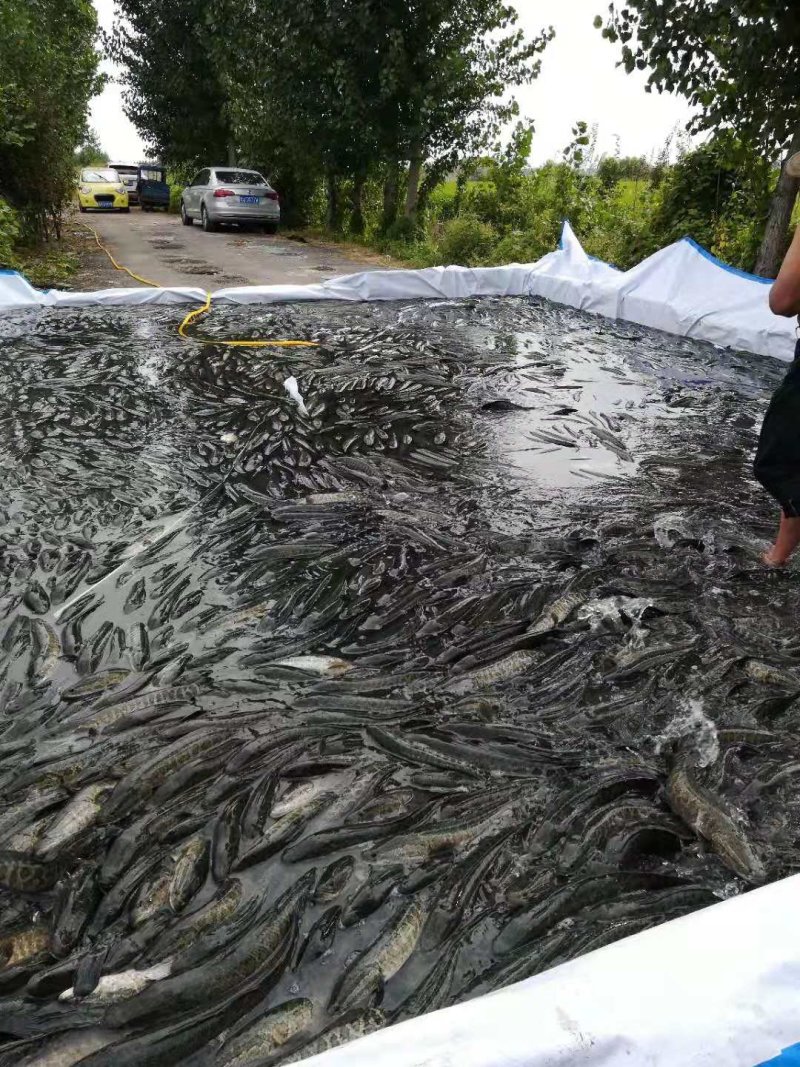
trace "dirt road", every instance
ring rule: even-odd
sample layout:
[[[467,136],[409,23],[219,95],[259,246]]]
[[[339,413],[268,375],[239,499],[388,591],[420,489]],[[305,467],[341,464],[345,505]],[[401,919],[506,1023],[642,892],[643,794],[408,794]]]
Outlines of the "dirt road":
[[[139,275],[165,286],[192,286],[212,290],[230,286],[250,284],[306,284],[362,270],[385,269],[391,265],[385,258],[364,252],[363,257],[346,255],[335,248],[232,228],[213,233],[204,233],[198,224],[184,228],[178,216],[145,212],[134,206],[128,215],[94,212],[75,216],[75,228],[82,231],[84,223],[94,228],[117,261]],[[84,290],[135,285],[126,273],[114,270],[108,259],[99,249],[93,254],[93,241],[83,259],[83,268],[72,282],[72,288]]]

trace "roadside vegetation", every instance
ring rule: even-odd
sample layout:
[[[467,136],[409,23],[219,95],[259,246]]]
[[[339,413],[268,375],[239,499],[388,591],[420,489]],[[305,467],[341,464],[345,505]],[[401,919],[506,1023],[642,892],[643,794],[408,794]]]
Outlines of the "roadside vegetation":
[[[63,211],[74,195],[76,150],[86,137],[86,118],[90,99],[101,87],[95,41],[97,32],[96,15],[90,0],[0,0],[0,267],[31,267],[35,277],[57,278],[70,271],[70,253],[61,244],[45,245],[61,238]]]
[[[125,68],[127,113],[148,144],[148,154],[168,164],[176,209],[181,185],[198,167],[227,160],[267,172],[280,192],[284,225],[370,246],[411,264],[487,264],[533,260],[554,248],[564,218],[569,218],[588,252],[623,268],[687,233],[728,263],[768,276],[775,273],[795,223],[799,183],[780,167],[788,152],[800,149],[800,100],[794,91],[800,24],[791,12],[767,12],[763,0],[741,0],[732,18],[729,3],[688,0],[629,0],[596,20],[598,49],[613,47],[626,70],[646,70],[652,89],[680,92],[697,108],[692,131],[705,134],[705,143],[692,151],[682,130],[647,159],[597,155],[596,132],[578,120],[560,158],[532,171],[529,165],[534,125],[519,115],[513,89],[535,78],[553,32],[545,27],[530,39],[519,30],[515,8],[501,0],[381,0],[301,0],[288,7],[279,0],[254,0],[247,20],[230,0],[117,0],[116,28],[103,47]],[[105,161],[101,146],[86,125],[87,102],[99,87],[96,16],[90,0],[0,0],[0,267],[47,263],[48,253],[29,251],[61,235],[63,208],[72,199],[76,166]],[[69,270],[69,256],[58,250],[48,255],[56,273]]]
[[[423,0],[411,6],[404,0],[302,0],[288,8],[277,0],[255,0],[252,16],[242,23],[231,0],[117,0],[122,16],[109,47],[128,73],[127,112],[147,142],[180,180],[208,162],[235,161],[266,171],[281,194],[284,222],[367,244],[415,264],[527,262],[554,248],[563,218],[569,218],[588,251],[623,268],[687,233],[739,268],[774,275],[789,239],[799,184],[780,169],[788,151],[800,149],[800,100],[794,91],[796,62],[800,55],[800,22],[788,11],[770,14],[762,0],[741,0],[734,18],[721,0],[698,6],[694,0],[630,0],[597,19],[598,49],[614,47],[627,70],[648,70],[651,89],[683,93],[698,109],[692,131],[706,134],[706,144],[690,152],[680,135],[651,159],[597,158],[592,131],[579,121],[561,159],[533,171],[527,167],[533,128],[520,120],[512,89],[536,77],[551,30],[525,40],[513,7],[498,0]]]
[[[564,218],[570,219],[588,253],[624,269],[688,233],[723,260],[749,272],[755,265],[778,171],[760,157],[724,135],[691,152],[679,135],[654,158],[596,156],[593,146],[596,134],[577,124],[573,143],[566,147],[562,159],[531,171],[525,164],[530,152],[531,131],[520,126],[508,146],[494,157],[483,158],[433,188],[424,212],[411,233],[400,225],[384,231],[381,216],[381,189],[377,182],[368,182],[364,197],[365,226],[361,235],[342,226],[334,236],[347,240],[358,240],[418,267],[453,263],[471,266],[534,261],[556,247]],[[326,234],[324,207],[321,196],[312,207],[310,224],[315,233]],[[676,164],[666,161],[677,154]]]

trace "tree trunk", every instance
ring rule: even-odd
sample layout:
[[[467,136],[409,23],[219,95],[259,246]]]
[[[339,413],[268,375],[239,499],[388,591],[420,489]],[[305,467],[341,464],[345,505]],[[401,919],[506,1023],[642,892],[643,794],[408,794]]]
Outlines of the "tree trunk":
[[[778,182],[771,202],[769,214],[754,273],[771,279],[776,277],[787,248],[789,224],[800,186],[800,179],[793,178],[787,173],[784,160]],[[800,126],[794,134],[787,159],[800,150]]]
[[[326,174],[327,214],[326,221],[328,228],[332,230],[339,230],[341,221],[341,210],[339,194],[339,186],[337,176],[329,170]]]
[[[363,173],[356,173],[353,178],[351,194],[351,206],[350,229],[353,234],[361,235],[364,231],[365,225],[363,211],[363,195],[366,182],[366,175]]]
[[[398,164],[394,162],[389,164],[389,169],[383,184],[383,203],[381,229],[385,234],[395,222],[397,218],[399,190],[399,181]]]
[[[411,147],[410,156],[410,163],[407,182],[407,190],[404,217],[415,223],[417,216],[419,197],[419,188],[422,166],[422,152],[419,142],[414,142]]]
[[[236,166],[236,153],[235,146],[232,140],[229,140],[227,144],[227,165],[232,167]]]

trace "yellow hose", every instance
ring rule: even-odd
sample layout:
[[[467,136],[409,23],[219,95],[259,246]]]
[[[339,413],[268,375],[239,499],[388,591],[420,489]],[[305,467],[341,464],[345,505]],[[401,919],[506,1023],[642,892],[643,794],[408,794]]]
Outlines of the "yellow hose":
[[[211,293],[207,292],[205,302],[203,306],[187,314],[178,328],[178,333],[184,340],[231,347],[256,348],[271,346],[298,347],[316,347],[318,343],[301,340],[219,340],[215,338],[203,338],[191,337],[185,332],[187,327],[210,310],[211,300]]]
[[[272,346],[297,347],[316,347],[318,343],[301,340],[222,340],[214,338],[192,338],[185,331],[194,321],[208,312],[211,305],[211,293],[207,291],[205,303],[199,308],[187,314],[178,328],[178,333],[183,340],[232,347],[256,348]],[[91,231],[98,246],[106,254],[116,270],[123,271],[135,280],[151,287],[160,288],[159,283],[149,280],[138,275],[118,263],[108,248],[101,242],[100,237],[96,230],[87,223],[88,227]]]
[[[146,279],[136,274],[127,268],[118,263],[110,251],[101,241],[98,233],[93,227],[87,224],[94,236],[96,243],[107,255],[116,270],[125,272],[135,280],[152,287],[160,288],[159,283]]]

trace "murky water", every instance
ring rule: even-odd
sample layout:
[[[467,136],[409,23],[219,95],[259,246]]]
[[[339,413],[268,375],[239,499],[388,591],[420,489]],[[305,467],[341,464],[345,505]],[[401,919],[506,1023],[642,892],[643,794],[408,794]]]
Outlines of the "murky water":
[[[291,1062],[368,1030],[500,987],[578,954],[797,869],[800,657],[794,576],[764,573],[756,562],[775,515],[748,472],[758,421],[780,365],[530,301],[512,299],[353,306],[323,305],[218,310],[202,328],[209,337],[286,336],[319,340],[317,349],[247,351],[179,341],[179,313],[165,309],[19,313],[1,321],[0,645],[0,1063],[250,1064]],[[293,374],[305,408],[283,387]]]

